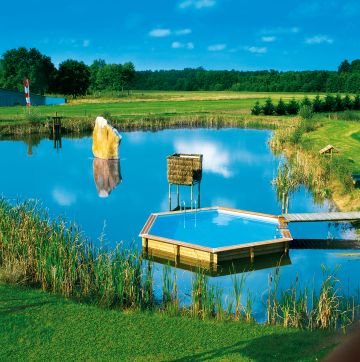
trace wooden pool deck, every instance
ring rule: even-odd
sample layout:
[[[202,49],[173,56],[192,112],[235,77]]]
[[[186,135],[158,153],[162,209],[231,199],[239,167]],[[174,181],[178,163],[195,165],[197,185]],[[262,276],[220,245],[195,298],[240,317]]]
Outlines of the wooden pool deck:
[[[356,221],[360,220],[360,211],[356,211],[352,212],[339,212],[317,213],[291,213],[282,215],[286,223],[293,222],[310,222],[329,221],[333,222],[342,221]]]
[[[209,266],[233,260],[244,258],[249,258],[253,260],[255,256],[278,253],[283,253],[287,254],[289,249],[289,243],[292,239],[290,231],[283,226],[284,222],[280,217],[273,215],[260,213],[217,206],[189,211],[185,213],[210,210],[229,211],[236,214],[268,220],[276,221],[280,230],[282,237],[275,239],[252,242],[241,244],[236,244],[236,235],[234,235],[234,244],[229,246],[213,248],[173,239],[168,238],[152,234],[151,229],[157,217],[172,214],[184,213],[183,211],[152,213],[149,217],[139,236],[142,238],[142,245],[145,252],[153,253],[153,251],[157,251],[173,257],[177,263],[184,261],[192,260],[198,264]]]

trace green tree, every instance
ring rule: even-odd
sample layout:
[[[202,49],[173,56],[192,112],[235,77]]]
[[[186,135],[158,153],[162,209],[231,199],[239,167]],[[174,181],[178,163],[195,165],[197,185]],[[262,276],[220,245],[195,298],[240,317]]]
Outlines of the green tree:
[[[56,70],[51,60],[51,58],[40,53],[37,49],[33,48],[28,49],[24,47],[20,47],[20,48],[8,50],[2,56],[0,61],[1,65],[0,80],[0,86],[5,88],[23,90],[23,79],[27,77],[30,81],[30,88],[31,92],[43,94],[51,89],[54,83],[54,79],[56,74]]]
[[[319,95],[318,95],[314,98],[313,102],[312,107],[313,105],[313,112],[317,113],[322,112],[323,107],[323,103]]]
[[[291,99],[287,105],[287,113],[290,115],[294,115],[298,113],[299,111],[299,105],[297,101],[293,98],[294,99]]]
[[[90,72],[87,66],[82,62],[70,59],[63,62],[59,65],[58,78],[59,89],[61,93],[75,97],[86,94],[88,88],[90,83]]]
[[[262,108],[264,115],[273,115],[275,111],[275,107],[272,102],[272,100],[271,98],[267,98],[265,102],[265,104]]]
[[[360,110],[360,96],[358,95],[357,94],[354,98],[353,105],[353,109],[356,110]]]
[[[334,110],[335,104],[335,99],[331,94],[327,94],[325,97],[324,101],[322,105],[322,111],[325,112],[332,112]]]
[[[302,99],[301,104],[303,106],[312,106],[312,103],[310,99],[306,96]]]
[[[256,101],[256,102],[254,106],[251,110],[251,114],[254,115],[260,115],[262,110],[261,106],[260,105],[259,101]]]
[[[349,72],[351,71],[351,65],[347,59],[343,60],[345,61],[342,61],[338,68],[338,72],[340,73]]]
[[[129,90],[133,80],[135,76],[135,67],[133,63],[131,62],[127,62],[122,65],[121,79],[121,83],[122,91],[126,88]]]
[[[287,107],[285,103],[282,99],[281,97],[275,109],[275,113],[278,115],[285,115],[287,111]]]
[[[349,110],[353,109],[353,102],[351,98],[350,98],[348,94],[346,94],[344,98],[342,100],[342,105],[344,110]]]
[[[97,82],[98,75],[99,71],[105,67],[107,65],[106,64],[105,60],[101,59],[98,59],[93,61],[89,68],[90,74],[90,83],[89,87],[91,90],[92,91],[99,90],[99,88]]]
[[[98,70],[96,83],[98,90],[119,91],[122,89],[122,66],[119,64],[107,64]]]
[[[360,59],[356,59],[352,61],[351,66],[351,72],[360,72]]]
[[[335,101],[333,109],[333,111],[340,112],[338,111],[343,111],[344,109],[342,99],[340,95],[338,93],[336,97],[335,96]]]

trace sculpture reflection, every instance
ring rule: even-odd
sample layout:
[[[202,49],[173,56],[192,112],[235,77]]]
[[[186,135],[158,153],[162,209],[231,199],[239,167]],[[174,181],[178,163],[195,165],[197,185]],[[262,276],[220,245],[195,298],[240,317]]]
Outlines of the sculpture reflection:
[[[94,179],[99,197],[105,198],[109,196],[113,189],[117,187],[117,186],[122,180],[121,173],[120,164],[119,160],[108,160],[97,158],[95,158],[93,162],[93,167]]]

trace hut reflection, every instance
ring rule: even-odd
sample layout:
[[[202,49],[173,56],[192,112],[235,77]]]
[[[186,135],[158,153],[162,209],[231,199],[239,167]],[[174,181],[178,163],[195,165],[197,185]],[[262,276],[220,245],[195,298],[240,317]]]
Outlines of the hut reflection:
[[[117,187],[117,186],[122,180],[121,173],[120,164],[119,160],[107,160],[103,159],[95,158],[93,162],[93,167],[94,179],[99,197],[105,198],[109,196],[113,189]]]

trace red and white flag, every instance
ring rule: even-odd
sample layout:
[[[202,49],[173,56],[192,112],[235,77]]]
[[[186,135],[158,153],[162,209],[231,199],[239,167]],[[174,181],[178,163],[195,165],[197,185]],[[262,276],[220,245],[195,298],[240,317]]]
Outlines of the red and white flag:
[[[29,84],[29,79],[25,78],[23,82],[25,95],[26,101],[27,106],[30,107],[31,103],[30,105],[30,92],[29,88],[30,82]]]

